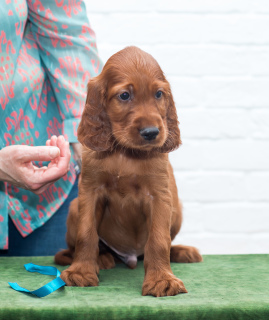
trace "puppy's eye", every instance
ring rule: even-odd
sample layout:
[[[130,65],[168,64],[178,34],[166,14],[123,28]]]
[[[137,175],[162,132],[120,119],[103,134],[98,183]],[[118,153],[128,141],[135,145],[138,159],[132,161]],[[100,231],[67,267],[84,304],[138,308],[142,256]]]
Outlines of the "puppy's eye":
[[[127,92],[123,92],[123,93],[119,95],[119,98],[124,101],[126,101],[130,99],[130,94]]]
[[[163,93],[163,92],[159,90],[159,92],[158,90],[155,94],[155,98],[160,99],[162,97]]]

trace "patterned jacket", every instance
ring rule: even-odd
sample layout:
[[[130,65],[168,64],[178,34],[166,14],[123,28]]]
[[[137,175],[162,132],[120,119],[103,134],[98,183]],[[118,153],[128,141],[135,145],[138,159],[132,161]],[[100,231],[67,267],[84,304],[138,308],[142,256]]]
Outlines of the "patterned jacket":
[[[46,140],[53,135],[64,135],[69,142],[77,142],[76,132],[86,98],[86,86],[89,78],[95,76],[99,73],[102,66],[98,56],[95,39],[95,35],[89,24],[84,3],[78,0],[1,0],[0,11],[0,149],[6,146],[17,144],[34,145],[45,145]],[[74,168],[74,160],[71,160],[71,168],[67,175],[55,183],[40,196],[0,181],[0,249],[8,249],[8,214],[21,234],[24,238],[37,228],[43,225],[56,211],[66,199],[77,177]],[[38,163],[41,167],[45,163]]]

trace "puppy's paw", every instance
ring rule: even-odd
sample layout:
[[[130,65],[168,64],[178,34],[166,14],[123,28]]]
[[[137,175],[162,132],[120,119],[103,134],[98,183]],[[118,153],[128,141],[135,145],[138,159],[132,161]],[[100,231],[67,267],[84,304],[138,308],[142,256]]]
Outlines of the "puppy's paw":
[[[193,263],[200,262],[203,260],[197,248],[190,246],[177,245],[171,247],[170,256],[170,258],[171,262],[186,263]]]
[[[187,291],[182,281],[171,274],[163,274],[163,276],[154,279],[154,277],[146,278],[143,284],[142,290],[142,294],[143,296],[147,295],[151,295],[156,297],[171,296],[178,295],[176,294],[183,293],[187,293]]]
[[[98,258],[98,264],[100,269],[110,269],[115,267],[115,262],[114,258],[111,253],[107,252],[106,253],[100,254]]]
[[[77,286],[81,287],[92,286],[98,286],[98,284],[99,280],[96,272],[89,272],[90,268],[82,268],[74,267],[71,265],[70,267],[62,272],[60,278],[65,282],[67,286]]]

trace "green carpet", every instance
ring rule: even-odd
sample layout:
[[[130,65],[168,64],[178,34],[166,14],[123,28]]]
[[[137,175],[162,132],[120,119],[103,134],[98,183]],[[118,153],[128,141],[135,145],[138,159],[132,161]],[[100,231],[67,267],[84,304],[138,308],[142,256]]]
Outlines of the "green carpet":
[[[163,319],[167,320],[176,319],[207,319],[245,319],[269,319],[269,255],[221,255],[217,256],[204,256],[204,262],[197,264],[172,264],[172,269],[176,276],[181,277],[189,293],[171,297],[155,298],[150,296],[144,297],[140,294],[144,275],[143,265],[141,261],[135,270],[131,270],[121,263],[114,269],[100,271],[100,286],[84,288],[70,287],[64,287],[44,298],[38,298],[30,295],[17,292],[10,288],[7,282],[16,282],[20,285],[30,290],[37,289],[55,277],[26,272],[23,265],[30,262],[40,265],[53,265],[53,257],[24,257],[0,258],[0,319],[6,320],[13,319],[23,319],[27,320],[36,319],[43,320],[70,319],[74,320],[97,319]],[[65,268],[56,266],[61,271]]]

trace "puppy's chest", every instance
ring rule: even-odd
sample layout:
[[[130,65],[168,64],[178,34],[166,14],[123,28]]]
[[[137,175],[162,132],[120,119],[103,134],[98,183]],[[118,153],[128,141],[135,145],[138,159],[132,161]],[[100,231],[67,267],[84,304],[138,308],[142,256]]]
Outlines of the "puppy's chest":
[[[133,160],[120,155],[120,156],[111,157],[105,161],[99,164],[95,162],[95,171],[94,178],[96,190],[101,194],[105,195],[109,200],[112,196],[117,198],[128,199],[134,198],[135,202],[149,198],[150,200],[154,191],[156,194],[156,182],[162,183],[163,177],[164,176],[156,163],[142,160]]]
[[[120,258],[128,265],[136,265],[137,258],[136,257],[142,254],[147,239],[146,218],[145,210],[147,210],[149,204],[152,200],[151,198],[147,181],[142,177],[135,174],[125,175],[115,175],[107,173],[103,189],[103,194],[107,200],[101,224],[98,231],[99,235],[103,242],[119,255]]]
[[[117,194],[120,196],[125,197],[126,195],[130,195],[137,196],[144,193],[147,193],[148,187],[148,181],[142,177],[135,174],[123,175],[119,172],[113,174],[106,172],[104,176],[102,177],[102,181],[101,185],[103,186],[103,191],[107,194]]]

